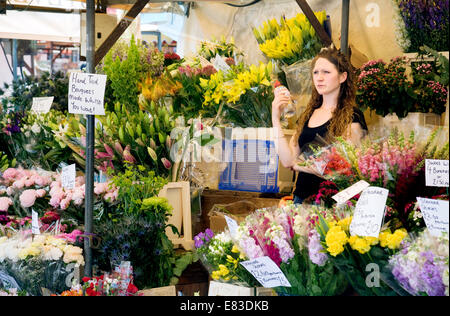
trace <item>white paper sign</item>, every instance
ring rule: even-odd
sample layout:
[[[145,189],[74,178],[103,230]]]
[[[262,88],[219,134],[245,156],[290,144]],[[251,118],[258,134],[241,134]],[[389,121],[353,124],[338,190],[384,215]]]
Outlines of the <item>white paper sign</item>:
[[[441,232],[445,232],[449,233],[449,201],[439,200],[424,198],[416,197],[419,204],[420,210],[422,212],[425,223],[431,234],[435,236],[441,236]]]
[[[71,164],[62,168],[61,179],[62,187],[66,189],[73,189],[75,186],[76,172],[76,168],[75,164]]]
[[[32,103],[31,111],[38,113],[48,113],[52,105],[54,99],[53,95],[52,97],[34,97]]]
[[[426,186],[441,187],[449,187],[449,160],[445,160],[425,159],[425,174]]]
[[[215,69],[219,71],[219,70],[225,73],[226,74],[231,68],[226,62],[223,57],[217,54],[216,54],[215,58],[212,58],[211,61]]]
[[[72,72],[69,81],[68,103],[69,113],[77,114],[100,115],[105,115],[104,106],[104,95],[107,75],[92,74],[88,73]]]
[[[39,222],[38,217],[39,219],[37,211],[36,213],[32,208],[32,234],[36,235],[40,234]]]
[[[238,226],[237,222],[233,219],[225,215],[224,216],[226,221],[229,229],[230,230],[230,234],[233,239],[237,231],[238,227]]]
[[[356,183],[342,191],[338,193],[331,197],[338,203],[336,204],[342,204],[344,203],[362,191],[370,186],[370,184],[363,180],[360,180],[360,181]]]
[[[262,286],[267,288],[271,288],[279,286],[292,287],[284,274],[276,264],[269,257],[265,256],[251,260],[240,262],[258,281]]]
[[[380,232],[384,215],[386,203],[389,191],[388,189],[377,187],[367,187],[362,193],[356,205],[350,228],[350,234],[352,235],[378,237]]]
[[[214,281],[210,281],[209,286],[208,292],[208,296],[254,296],[254,288],[240,286],[227,283],[223,283]]]

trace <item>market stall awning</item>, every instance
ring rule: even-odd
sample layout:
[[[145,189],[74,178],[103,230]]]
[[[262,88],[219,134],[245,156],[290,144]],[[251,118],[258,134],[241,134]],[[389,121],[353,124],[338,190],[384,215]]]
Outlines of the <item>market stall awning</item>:
[[[8,10],[5,15],[0,15],[0,38],[31,40],[39,40],[65,42],[73,42],[78,43],[80,40],[80,18],[79,14],[51,13],[41,12]]]

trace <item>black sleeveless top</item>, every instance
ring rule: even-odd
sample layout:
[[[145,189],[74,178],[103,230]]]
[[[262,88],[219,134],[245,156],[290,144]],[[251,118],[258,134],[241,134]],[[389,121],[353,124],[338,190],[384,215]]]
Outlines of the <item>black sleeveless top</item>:
[[[318,193],[320,185],[324,181],[324,179],[309,173],[303,172],[299,172],[296,183],[296,186],[293,194],[303,199],[307,198]],[[298,143],[302,153],[308,150],[309,146],[315,143],[320,146],[320,141],[318,142],[320,138],[324,139],[328,131],[330,120],[319,126],[311,128],[308,126],[309,119],[305,124],[301,133],[298,139]],[[362,129],[368,130],[363,113],[358,109],[354,107],[353,123],[360,123]]]

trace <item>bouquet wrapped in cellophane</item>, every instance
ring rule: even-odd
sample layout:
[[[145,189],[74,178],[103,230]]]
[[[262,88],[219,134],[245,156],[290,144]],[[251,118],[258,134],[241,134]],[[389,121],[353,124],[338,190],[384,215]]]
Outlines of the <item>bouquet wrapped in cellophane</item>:
[[[29,295],[38,296],[43,295],[42,288],[45,288],[54,293],[59,293],[70,288],[75,278],[75,271],[80,265],[84,265],[84,259],[82,253],[82,249],[69,243],[65,239],[46,234],[31,236],[30,232],[19,232],[14,236],[9,238],[5,236],[0,238],[0,270],[14,279],[20,290],[26,291]]]
[[[387,270],[389,257],[398,252],[402,242],[407,239],[408,233],[404,228],[396,229],[390,229],[388,225],[384,225],[381,229],[378,237],[374,237],[351,235],[350,230],[350,225],[352,221],[352,216],[347,216],[330,220],[320,216],[316,228],[317,232],[320,236],[320,242],[327,255],[329,260],[345,275],[353,288],[359,295],[366,296],[386,296],[407,295],[407,293],[398,286],[388,268]]]

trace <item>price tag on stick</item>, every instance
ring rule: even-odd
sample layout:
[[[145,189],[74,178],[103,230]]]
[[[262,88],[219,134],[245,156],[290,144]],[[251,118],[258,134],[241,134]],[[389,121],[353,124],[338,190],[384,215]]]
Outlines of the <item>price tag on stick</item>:
[[[32,209],[32,234],[37,235],[39,235],[40,234],[39,219],[38,213],[36,212]]]
[[[238,226],[237,222],[233,219],[225,215],[224,216],[226,221],[229,229],[230,230],[230,234],[232,238],[234,238],[238,228]]]
[[[363,180],[361,180],[356,183],[334,195],[331,197],[338,203],[336,204],[340,205],[344,203],[365,189],[370,186],[370,184]]]
[[[76,172],[76,168],[75,164],[71,164],[62,168],[61,179],[62,187],[66,189],[73,189],[75,186]]]

